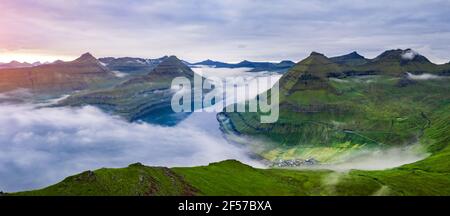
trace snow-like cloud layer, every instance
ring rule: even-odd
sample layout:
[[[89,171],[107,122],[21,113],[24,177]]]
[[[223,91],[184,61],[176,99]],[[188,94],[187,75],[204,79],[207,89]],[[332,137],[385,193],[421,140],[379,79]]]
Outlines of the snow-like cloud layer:
[[[141,123],[130,123],[104,113],[96,108],[92,107],[74,108],[42,108],[38,109],[31,105],[9,105],[1,104],[0,109],[0,190],[7,191],[13,191],[31,189],[48,185],[61,180],[65,177],[85,170],[106,167],[122,167],[132,163],[139,162],[150,165],[171,166],[180,166],[203,165],[212,162],[233,158],[254,165],[259,165],[248,157],[245,149],[228,143],[217,132],[218,128],[214,112],[200,118],[212,118],[214,121],[192,119],[175,127],[165,127]],[[198,126],[203,122],[212,125],[204,126]],[[211,131],[204,130],[209,127]]]

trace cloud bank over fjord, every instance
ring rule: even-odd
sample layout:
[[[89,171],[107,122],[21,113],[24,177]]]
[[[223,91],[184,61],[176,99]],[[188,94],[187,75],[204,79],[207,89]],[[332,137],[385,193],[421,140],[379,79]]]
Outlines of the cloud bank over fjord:
[[[193,125],[185,124],[175,127],[165,127],[141,123],[130,123],[109,115],[94,107],[72,108],[45,108],[37,109],[31,105],[9,105],[1,104],[0,109],[0,149],[0,191],[13,191],[33,189],[55,183],[70,175],[86,170],[104,167],[122,167],[132,163],[139,162],[154,166],[182,166],[205,165],[209,163],[232,158],[253,165],[260,165],[248,157],[245,149],[230,144],[216,134],[211,134]]]

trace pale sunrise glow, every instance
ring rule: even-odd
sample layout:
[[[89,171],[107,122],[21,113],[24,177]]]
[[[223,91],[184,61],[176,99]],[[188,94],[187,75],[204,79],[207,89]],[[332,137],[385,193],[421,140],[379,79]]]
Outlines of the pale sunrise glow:
[[[57,55],[49,53],[39,53],[32,51],[1,51],[0,54],[0,63],[7,63],[12,61],[25,62],[31,63],[38,62],[38,61],[42,63],[47,62],[53,62],[57,60],[69,61],[74,59],[78,56],[64,55]]]

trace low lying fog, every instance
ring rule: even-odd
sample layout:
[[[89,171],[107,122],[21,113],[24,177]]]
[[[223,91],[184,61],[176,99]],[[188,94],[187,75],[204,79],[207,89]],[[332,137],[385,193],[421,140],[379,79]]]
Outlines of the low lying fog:
[[[348,159],[343,162],[334,164],[326,165],[321,165],[310,167],[316,169],[329,169],[337,171],[347,171],[352,169],[369,170],[381,170],[400,166],[406,164],[412,163],[425,158],[430,155],[424,151],[419,144],[415,144],[408,146],[400,147],[396,147],[388,149],[380,150],[375,150],[371,151],[367,150],[360,152]]]
[[[407,73],[408,78],[415,80],[424,80],[439,79],[443,79],[444,77],[436,75],[426,73],[422,74],[416,75],[409,73]]]
[[[248,157],[245,149],[227,143],[222,137],[201,129],[195,125],[181,124],[176,127],[164,127],[142,123],[130,123],[104,113],[95,107],[71,108],[46,108],[36,109],[31,105],[2,105],[0,107],[0,173],[0,190],[11,192],[12,191],[31,189],[48,185],[60,181],[65,177],[86,170],[104,167],[122,167],[132,163],[139,162],[150,165],[169,166],[183,166],[204,165],[209,163],[232,158],[253,165],[260,165]]]

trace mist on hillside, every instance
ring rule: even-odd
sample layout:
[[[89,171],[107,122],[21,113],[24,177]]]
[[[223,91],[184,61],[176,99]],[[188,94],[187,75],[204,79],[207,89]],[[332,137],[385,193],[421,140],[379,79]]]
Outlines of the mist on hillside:
[[[382,170],[401,166],[402,165],[408,164],[424,159],[430,155],[426,152],[419,143],[410,145],[398,147],[394,147],[383,149],[364,150],[360,152],[348,156],[346,159],[334,164],[326,164],[310,167],[316,169],[330,169],[335,171],[344,172],[352,169],[367,170]]]

